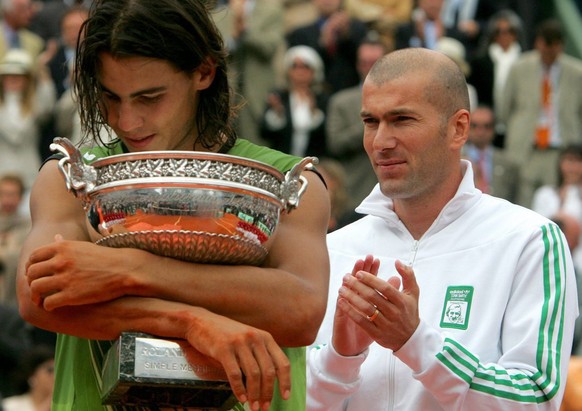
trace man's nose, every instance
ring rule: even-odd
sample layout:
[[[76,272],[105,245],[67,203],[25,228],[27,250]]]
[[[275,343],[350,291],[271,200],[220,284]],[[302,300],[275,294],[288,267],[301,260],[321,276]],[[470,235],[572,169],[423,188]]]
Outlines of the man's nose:
[[[131,106],[131,104],[123,103],[119,105],[117,112],[117,125],[119,129],[125,132],[130,132],[139,128],[143,125],[143,118],[137,109]]]
[[[384,122],[380,122],[374,139],[374,150],[381,150],[394,148],[397,144],[397,140],[394,132],[394,128],[388,124]]]

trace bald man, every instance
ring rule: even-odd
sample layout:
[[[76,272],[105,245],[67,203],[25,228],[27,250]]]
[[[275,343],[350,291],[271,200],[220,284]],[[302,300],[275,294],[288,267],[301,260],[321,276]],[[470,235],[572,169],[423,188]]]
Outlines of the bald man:
[[[446,56],[427,49],[411,48],[389,53],[374,65],[363,84],[361,116],[364,123],[363,143],[379,183],[356,211],[367,216],[328,235],[331,273],[327,313],[308,361],[308,411],[452,410],[558,410],[563,394],[575,320],[578,312],[574,270],[565,237],[555,223],[531,211],[476,190],[470,162],[460,157],[470,126],[469,99],[464,76],[456,64]]]

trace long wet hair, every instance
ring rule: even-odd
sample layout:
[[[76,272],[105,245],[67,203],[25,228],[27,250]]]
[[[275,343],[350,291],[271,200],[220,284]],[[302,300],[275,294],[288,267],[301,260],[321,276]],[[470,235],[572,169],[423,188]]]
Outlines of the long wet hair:
[[[163,60],[174,66],[178,70],[192,75],[202,63],[212,62],[216,68],[215,77],[210,87],[201,91],[196,117],[199,143],[207,149],[219,145],[222,151],[226,151],[234,145],[236,135],[232,126],[233,110],[231,103],[231,90],[227,80],[226,52],[222,38],[211,17],[209,0],[95,0],[91,8],[89,17],[81,29],[74,73],[74,88],[80,107],[81,124],[90,138],[99,139],[100,130],[106,125],[105,114],[101,110],[102,89],[98,80],[101,53],[106,52],[116,57],[142,57]]]

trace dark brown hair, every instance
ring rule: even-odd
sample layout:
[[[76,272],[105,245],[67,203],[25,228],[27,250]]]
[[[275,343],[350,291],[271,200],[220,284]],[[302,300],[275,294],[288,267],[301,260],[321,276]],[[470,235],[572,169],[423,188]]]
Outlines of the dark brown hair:
[[[80,113],[82,125],[92,138],[98,139],[99,131],[105,123],[105,117],[100,108],[102,92],[98,79],[101,52],[107,52],[116,57],[143,57],[164,60],[180,71],[191,74],[203,63],[209,60],[216,66],[216,74],[211,86],[200,92],[200,102],[196,116],[199,143],[208,149],[218,144],[224,152],[234,145],[236,138],[231,122],[232,117],[231,92],[227,78],[226,53],[222,38],[211,17],[208,1],[198,0],[96,0],[91,7],[89,18],[81,29],[81,40],[77,51],[74,88],[80,104]]]

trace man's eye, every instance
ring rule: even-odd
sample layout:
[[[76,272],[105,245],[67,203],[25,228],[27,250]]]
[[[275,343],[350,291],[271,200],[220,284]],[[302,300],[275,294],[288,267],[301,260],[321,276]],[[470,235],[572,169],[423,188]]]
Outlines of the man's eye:
[[[160,100],[162,96],[160,95],[143,95],[145,96],[141,96],[140,99],[141,101],[147,104],[155,103],[159,101]]]
[[[377,124],[379,122],[376,119],[372,118],[363,118],[362,120],[364,124],[369,125]]]
[[[410,121],[414,120],[414,118],[410,116],[406,116],[402,115],[404,116],[399,116],[394,120],[397,122],[403,122]]]
[[[116,101],[118,100],[117,96],[116,96],[112,94],[107,93],[103,93],[103,98],[108,101]]]

